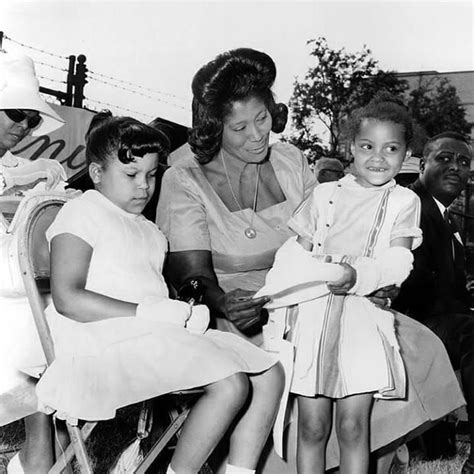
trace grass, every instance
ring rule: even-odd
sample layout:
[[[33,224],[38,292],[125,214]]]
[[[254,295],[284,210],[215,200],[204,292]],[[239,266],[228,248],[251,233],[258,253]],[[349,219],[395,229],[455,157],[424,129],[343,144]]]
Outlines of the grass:
[[[462,436],[457,436],[457,453],[453,458],[447,459],[437,459],[429,461],[424,459],[422,453],[413,453],[413,454],[410,460],[409,467],[407,472],[411,474],[459,474],[463,464],[468,455],[469,446],[468,437]],[[398,474],[396,471],[392,474]]]
[[[140,405],[134,405],[118,411],[117,416],[114,420],[100,423],[88,442],[95,473],[100,474],[106,474],[119,454],[135,437],[136,427]],[[400,474],[404,473],[415,474],[458,474],[468,454],[469,444],[467,435],[457,434],[457,454],[449,459],[426,460],[421,451],[410,452],[410,459],[408,470],[392,468],[391,474]],[[24,437],[23,425],[20,420],[0,429],[0,474],[5,474],[7,459],[13,455],[22,445]],[[163,473],[170,453],[166,453],[164,458],[160,461],[153,472]],[[160,433],[156,432],[143,444],[146,449]],[[206,466],[202,469],[201,474],[212,474],[211,470]]]

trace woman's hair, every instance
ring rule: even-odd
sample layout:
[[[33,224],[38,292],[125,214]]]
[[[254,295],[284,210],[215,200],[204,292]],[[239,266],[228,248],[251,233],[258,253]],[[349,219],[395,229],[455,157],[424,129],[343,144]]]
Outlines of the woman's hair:
[[[221,54],[201,68],[195,75],[192,82],[192,90],[193,94],[192,111],[193,123],[189,135],[188,142],[198,161],[203,164],[209,162],[217,153],[221,145],[224,118],[231,112],[234,102],[256,98],[262,100],[272,116],[272,131],[279,133],[283,131],[287,121],[288,109],[283,103],[276,104],[271,88],[276,78],[276,67],[274,62],[268,54],[248,48],[239,48]]]
[[[141,157],[149,153],[157,153],[160,161],[166,161],[169,151],[169,140],[164,133],[131,117],[114,117],[110,111],[103,111],[96,114],[92,119],[86,134],[86,156],[87,164],[98,163],[106,168],[107,160],[117,158],[124,164],[134,161],[135,157]]]
[[[358,133],[362,122],[367,119],[372,119],[378,121],[388,121],[401,125],[404,129],[404,136],[407,146],[410,146],[413,138],[413,123],[410,115],[407,109],[401,101],[387,92],[383,91],[376,94],[373,98],[367,105],[352,112],[349,118],[348,125],[348,138],[352,143]]]

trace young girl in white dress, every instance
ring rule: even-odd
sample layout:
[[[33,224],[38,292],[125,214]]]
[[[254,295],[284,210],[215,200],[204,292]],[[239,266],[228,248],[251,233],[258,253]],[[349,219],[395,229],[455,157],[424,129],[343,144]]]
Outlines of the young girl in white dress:
[[[208,309],[202,305],[191,306],[184,302],[170,299],[162,271],[168,243],[156,225],[143,217],[141,212],[153,194],[158,160],[166,156],[166,138],[158,131],[131,118],[113,116],[106,111],[94,117],[87,135],[86,155],[94,188],[65,204],[46,234],[51,246],[51,279],[53,304],[46,309],[54,340],[56,358],[37,385],[37,394],[45,412],[55,411],[58,417],[66,419],[101,420],[114,417],[117,408],[177,390],[202,387],[204,391],[187,418],[168,471],[181,474],[196,473],[232,423],[230,458],[226,473],[253,473],[273,422],[282,390],[283,376],[281,368],[271,356],[235,335],[206,329],[209,316]]]
[[[297,395],[299,414],[297,464],[299,473],[323,473],[325,469],[325,451],[332,424],[333,404],[336,411],[335,422],[340,451],[340,473],[367,473],[369,454],[369,420],[374,396],[400,398],[405,397],[405,374],[397,340],[393,313],[378,308],[364,296],[387,285],[399,284],[408,276],[413,260],[411,251],[421,243],[419,224],[420,203],[412,191],[397,185],[393,179],[410,153],[409,147],[412,136],[412,122],[404,107],[381,95],[354,113],[350,123],[351,151],[354,159],[352,173],[337,181],[318,185],[311,196],[294,214],[289,223],[298,236],[288,240],[278,252],[266,285],[258,294],[273,294],[291,280],[299,279],[299,288],[293,296],[289,290],[280,294],[283,307],[271,310],[269,326],[280,327],[282,336],[294,345],[294,362],[290,391]],[[269,305],[278,306],[278,297]]]

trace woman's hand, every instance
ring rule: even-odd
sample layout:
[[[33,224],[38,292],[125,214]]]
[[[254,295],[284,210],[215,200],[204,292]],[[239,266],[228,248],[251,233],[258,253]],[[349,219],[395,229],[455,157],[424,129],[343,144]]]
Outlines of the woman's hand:
[[[333,294],[340,295],[346,295],[349,290],[355,285],[356,279],[357,274],[355,269],[350,265],[346,263],[338,263],[343,269],[344,273],[342,277],[338,280],[327,285],[329,289]]]
[[[368,299],[380,308],[385,310],[390,308],[393,300],[397,297],[400,291],[400,288],[394,285],[389,285],[378,290],[369,295],[368,294]]]
[[[223,295],[221,305],[225,317],[235,325],[238,329],[244,333],[252,332],[266,323],[267,313],[262,307],[272,299],[267,296],[253,299],[255,292],[239,289],[235,289]]]
[[[62,165],[58,161],[49,159],[38,159],[43,161],[42,165],[45,173],[46,182],[45,186],[46,190],[54,189],[58,185],[60,181],[66,181],[67,177],[66,173]]]

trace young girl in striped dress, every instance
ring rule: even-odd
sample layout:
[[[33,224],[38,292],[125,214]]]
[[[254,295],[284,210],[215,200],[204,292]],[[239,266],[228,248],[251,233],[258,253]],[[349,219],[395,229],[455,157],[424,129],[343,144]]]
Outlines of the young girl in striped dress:
[[[323,473],[325,469],[325,451],[333,420],[332,411],[335,405],[336,415],[335,421],[340,450],[340,473],[367,473],[369,454],[369,420],[374,397],[401,398],[405,397],[405,373],[396,336],[393,313],[374,306],[365,296],[384,286],[401,283],[409,274],[413,259],[411,251],[421,243],[419,224],[420,202],[413,192],[396,184],[394,178],[409,155],[412,136],[412,124],[406,109],[385,96],[377,96],[370,104],[354,113],[350,121],[351,149],[353,157],[352,172],[338,181],[318,185],[311,196],[295,212],[289,223],[298,236],[289,239],[277,253],[274,266],[268,275],[266,285],[259,293],[271,295],[289,279],[319,281],[319,285],[300,285],[300,300],[286,301],[287,306],[271,310],[269,325],[284,327],[281,335],[295,347],[290,391],[297,395],[299,415],[297,463],[299,473]],[[329,261],[337,264],[327,273]],[[278,297],[274,294],[273,306],[278,306]]]

